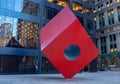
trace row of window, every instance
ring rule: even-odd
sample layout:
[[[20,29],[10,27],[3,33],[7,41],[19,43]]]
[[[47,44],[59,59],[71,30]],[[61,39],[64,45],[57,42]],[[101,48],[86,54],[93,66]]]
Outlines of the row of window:
[[[8,55],[0,55],[0,73],[35,73],[39,71],[39,65],[40,67],[39,61],[39,57],[37,56],[22,56]],[[57,72],[57,71],[54,67],[49,61],[47,61],[49,60],[44,57],[42,57],[41,63],[42,61],[41,66],[41,72],[47,72],[45,73],[50,72]]]
[[[91,8],[87,8],[83,7],[83,5],[76,2],[72,2],[72,7],[73,11],[75,11],[86,14],[91,15],[92,13],[92,9]],[[69,6],[70,1],[68,0],[48,0],[48,2],[58,4],[56,5],[67,7],[65,6]],[[85,3],[85,0],[84,1]]]
[[[58,4],[59,5],[65,6],[69,4],[70,0],[46,0],[49,2],[53,2]],[[92,3],[92,0],[81,0],[81,1],[89,3]]]
[[[38,31],[39,25],[40,24],[36,23],[29,21],[23,20],[18,18],[14,18],[6,16],[0,15],[0,46],[15,47],[31,48],[37,48],[38,46]],[[59,11],[55,9],[48,7],[44,7],[44,18],[47,19],[52,19]],[[85,20],[87,21],[86,23],[86,27],[85,25],[86,29],[87,29],[91,30],[93,27],[93,22],[89,20]],[[81,22],[84,27],[84,19],[82,17],[78,17],[78,18]]]
[[[82,0],[83,2],[92,3],[92,0]]]
[[[18,1],[14,0],[10,0],[12,1],[6,0],[0,0],[0,8],[7,9],[20,12],[29,14],[35,16],[39,16],[40,14],[40,5],[37,3],[26,0],[16,0]],[[82,6],[82,5],[75,2],[73,2],[72,5],[74,11],[79,11],[77,12],[84,13],[90,15],[92,14],[92,10],[91,12],[92,9],[90,8],[86,8]],[[59,1],[55,0],[48,0],[49,2],[53,2],[57,4],[57,5],[64,6],[69,6],[69,1],[67,0],[57,0]]]
[[[115,3],[113,0],[109,0],[104,3],[102,3],[98,6],[94,8],[94,13],[101,10],[101,9],[105,9],[103,8],[108,7],[113,5],[113,3]],[[120,2],[120,0],[116,0],[116,3],[118,3]]]
[[[110,52],[114,52],[117,51],[116,39],[116,35],[114,34],[113,34],[109,36],[109,39],[110,45],[109,44],[108,46],[110,46],[110,51]],[[101,49],[101,53],[107,53],[107,48],[107,41],[105,36],[101,37],[100,38]]]
[[[92,15],[92,9],[90,8],[86,8],[81,5],[83,4],[79,4],[75,2],[73,2],[72,5],[72,9],[75,11],[86,14],[91,15]]]
[[[108,23],[110,25],[115,23],[115,20],[114,17],[115,19],[114,15],[114,11],[115,10],[111,9],[107,11]],[[104,12],[101,12],[99,15],[99,26],[100,28],[105,27],[105,20],[106,18]],[[118,20],[120,23],[120,6],[117,7]],[[95,23],[96,24],[97,24],[96,21],[96,15],[94,19]],[[107,25],[107,24],[106,23],[106,25]]]
[[[84,18],[83,17],[79,17],[79,16],[76,17],[78,18],[82,25],[88,30],[93,30],[93,21],[86,19],[86,21],[84,21]],[[84,22],[86,22],[84,23]],[[86,24],[85,24],[86,23]],[[89,33],[90,33],[90,32]]]
[[[0,55],[0,73],[34,73],[39,69],[35,67],[38,66],[38,56],[21,56],[7,55]]]
[[[47,7],[44,7],[44,11],[43,18],[46,19],[50,20],[51,19],[59,12],[59,10],[49,7],[45,6]],[[84,22],[84,18],[82,17],[77,16],[80,22],[81,22],[84,27],[85,27],[87,28],[85,29],[92,30],[93,28],[93,21],[89,20],[86,20],[86,26],[85,26]]]
[[[93,2],[92,0],[93,4],[96,4],[100,2],[105,1],[105,0],[93,0]],[[119,2],[120,0],[106,0],[108,2],[105,3],[110,3],[115,2],[113,1]]]
[[[5,9],[11,10],[14,11],[25,13],[35,16],[39,16],[40,14],[40,5],[37,3],[26,0],[0,0],[0,8]]]
[[[50,72],[58,72],[54,67],[49,61],[49,60],[44,57],[42,57],[41,62],[42,63],[40,64],[39,63],[39,59],[41,59],[37,56],[23,56],[9,55],[0,55],[0,73],[35,73],[40,71],[40,67],[39,69],[40,66],[41,65],[41,72],[47,72],[45,73]]]
[[[40,5],[37,3],[26,0],[16,0],[18,1],[14,0],[10,0],[12,1],[6,0],[0,0],[0,8],[11,10],[15,11],[29,14],[35,16],[39,16],[40,14]],[[81,5],[83,4],[79,4],[75,2],[73,2],[72,5],[73,10],[78,12],[83,13],[90,15],[92,14],[92,10],[91,12],[92,9],[90,8],[86,8]],[[67,0],[48,0],[49,2],[53,2],[57,4],[57,5],[64,6],[69,6],[69,1]]]
[[[93,0],[94,5],[96,3],[98,3],[105,0]]]

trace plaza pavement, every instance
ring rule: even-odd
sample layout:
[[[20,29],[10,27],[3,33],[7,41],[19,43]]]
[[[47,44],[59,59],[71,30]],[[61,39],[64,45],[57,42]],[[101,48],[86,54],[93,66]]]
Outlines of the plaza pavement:
[[[60,74],[42,74],[26,75],[0,75],[0,84],[120,84],[120,72],[115,72],[108,71],[104,72],[96,72],[94,73],[84,72],[76,74],[72,79],[64,79],[62,75]]]

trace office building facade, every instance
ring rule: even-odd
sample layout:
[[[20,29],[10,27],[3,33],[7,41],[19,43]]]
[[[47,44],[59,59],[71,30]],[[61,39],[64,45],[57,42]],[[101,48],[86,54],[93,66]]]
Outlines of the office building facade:
[[[93,8],[92,1],[90,0],[0,0],[0,73],[44,73],[48,73],[57,72],[57,71],[52,65],[44,56],[40,51],[39,32],[42,27],[48,22],[64,7],[69,6],[70,8],[78,18],[81,22],[92,38],[93,36],[94,38],[94,30],[95,30],[93,26],[94,25],[93,20],[93,11],[92,13]],[[93,63],[90,64],[93,65]]]
[[[119,54],[120,50],[120,0],[95,0],[93,1],[94,5],[94,19],[96,31],[96,40],[97,46],[100,52],[101,52],[101,56],[98,59],[99,63],[98,61],[98,66],[104,68],[104,69],[108,67],[119,68],[120,68],[120,52]]]

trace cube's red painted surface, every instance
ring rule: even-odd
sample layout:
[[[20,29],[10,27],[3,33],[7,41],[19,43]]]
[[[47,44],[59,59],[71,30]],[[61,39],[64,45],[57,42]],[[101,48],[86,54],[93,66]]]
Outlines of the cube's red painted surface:
[[[66,78],[72,78],[76,73],[80,71],[94,59],[99,55],[99,51],[98,50],[94,44],[92,40],[87,33],[79,21],[76,17],[71,11],[68,7],[67,7],[62,10],[49,22],[40,30],[40,36],[41,50],[42,52],[49,60],[60,73]],[[80,55],[77,59],[73,60],[69,60],[65,58],[64,54],[64,50],[70,45],[72,45],[72,44],[79,46],[80,50]]]

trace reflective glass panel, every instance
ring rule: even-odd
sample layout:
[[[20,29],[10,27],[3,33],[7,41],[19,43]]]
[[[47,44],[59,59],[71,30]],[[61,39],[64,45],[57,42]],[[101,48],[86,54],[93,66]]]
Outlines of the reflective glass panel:
[[[40,14],[40,7],[39,9],[40,5],[38,3],[32,2],[28,0],[0,0],[0,8],[4,9],[7,10],[5,9],[10,10],[20,12],[29,14],[35,16],[39,16]]]
[[[38,57],[36,56],[22,56],[8,55],[0,55],[0,73],[36,73],[38,70]]]
[[[0,15],[0,46],[13,47],[29,48],[36,49],[38,45],[38,27],[39,27],[38,23],[30,22],[32,21],[27,21],[22,19],[14,18],[6,16],[4,16]]]

